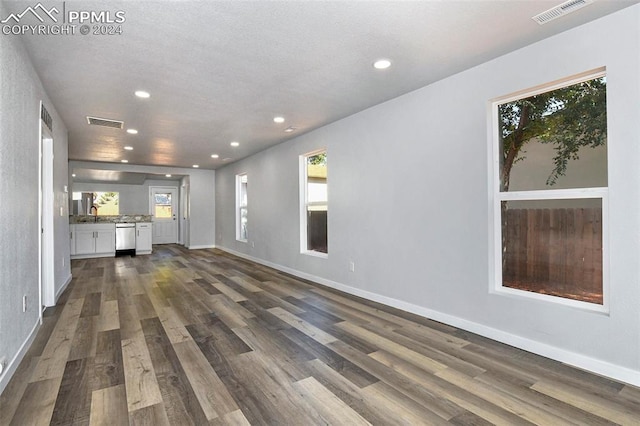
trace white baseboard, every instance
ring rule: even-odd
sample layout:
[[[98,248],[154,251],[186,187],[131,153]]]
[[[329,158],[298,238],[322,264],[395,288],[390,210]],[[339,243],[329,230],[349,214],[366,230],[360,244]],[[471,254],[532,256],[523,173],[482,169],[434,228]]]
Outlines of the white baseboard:
[[[32,344],[35,338],[40,327],[40,319],[38,318],[35,324],[30,333],[23,343],[16,354],[13,358],[7,365],[3,373],[0,377],[0,395],[4,391],[11,378],[28,350]]]
[[[223,247],[217,248],[237,256],[316,283],[395,308],[408,312],[486,337],[563,363],[626,383],[636,386],[640,386],[640,371],[620,366],[523,337],[458,317],[410,303],[353,287],[277,264]]]
[[[69,275],[65,281],[65,282],[57,292],[56,291],[55,297],[54,299],[56,303],[61,295],[65,290],[72,280],[72,274],[69,274]]]
[[[187,248],[190,250],[201,249],[207,249],[216,248],[216,246],[214,245],[191,245]]]

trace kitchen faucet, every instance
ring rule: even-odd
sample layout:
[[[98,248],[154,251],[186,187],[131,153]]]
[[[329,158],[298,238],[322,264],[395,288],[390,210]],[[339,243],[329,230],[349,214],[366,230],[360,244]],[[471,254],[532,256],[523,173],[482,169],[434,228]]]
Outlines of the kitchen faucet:
[[[90,216],[92,212],[94,208],[95,210],[94,221],[97,222],[98,216],[98,207],[94,205],[92,205],[90,209]]]

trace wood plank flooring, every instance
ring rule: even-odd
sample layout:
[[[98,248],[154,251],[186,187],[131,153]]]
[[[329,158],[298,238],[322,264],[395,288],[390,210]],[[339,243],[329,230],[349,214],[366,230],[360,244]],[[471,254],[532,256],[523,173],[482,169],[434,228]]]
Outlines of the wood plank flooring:
[[[640,425],[640,390],[441,324],[334,291],[213,249],[188,251],[177,245],[156,246],[153,255],[145,256],[79,260],[72,261],[73,280],[56,307],[45,311],[45,321],[23,362],[0,398],[0,425],[365,425],[434,425],[609,424]]]

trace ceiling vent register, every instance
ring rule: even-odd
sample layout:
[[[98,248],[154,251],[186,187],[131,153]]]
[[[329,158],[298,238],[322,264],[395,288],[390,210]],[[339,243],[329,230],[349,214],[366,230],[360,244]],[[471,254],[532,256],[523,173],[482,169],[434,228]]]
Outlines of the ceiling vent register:
[[[114,128],[119,129],[123,129],[124,125],[123,121],[112,120],[110,119],[102,118],[87,116],[87,121],[89,125],[93,125],[98,126]]]
[[[542,25],[575,11],[594,2],[596,0],[569,0],[555,7],[541,13],[531,18],[535,21],[540,25]]]

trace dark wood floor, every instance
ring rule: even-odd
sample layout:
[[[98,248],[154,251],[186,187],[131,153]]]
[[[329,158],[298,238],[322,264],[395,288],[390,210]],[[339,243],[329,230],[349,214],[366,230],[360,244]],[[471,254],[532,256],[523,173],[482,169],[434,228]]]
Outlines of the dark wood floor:
[[[216,250],[188,250],[174,246],[155,246],[154,255],[72,261],[73,281],[55,308],[47,310],[45,320],[36,340],[0,399],[0,425],[198,425],[427,424],[431,425],[538,424],[640,424],[640,390],[450,327],[323,288]]]

